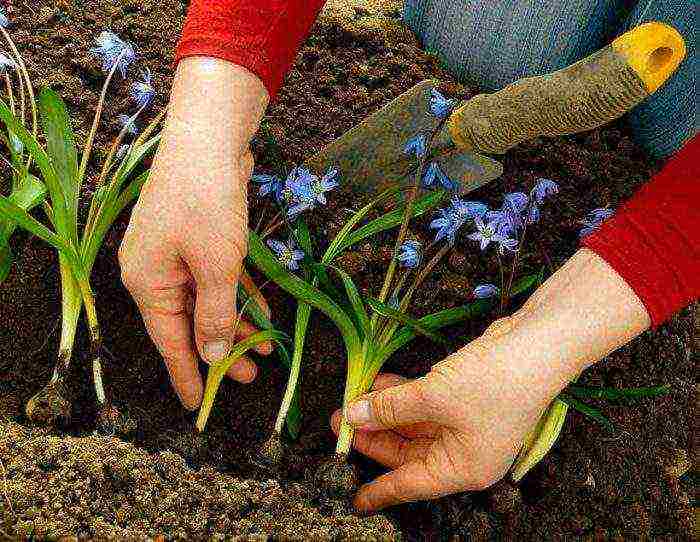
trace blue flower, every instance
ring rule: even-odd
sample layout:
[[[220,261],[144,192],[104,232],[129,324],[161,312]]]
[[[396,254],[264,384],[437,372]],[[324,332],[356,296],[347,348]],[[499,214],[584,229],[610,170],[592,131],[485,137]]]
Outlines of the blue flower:
[[[540,206],[546,198],[559,192],[559,185],[555,181],[544,178],[539,178],[531,192],[531,196]]]
[[[251,177],[252,181],[261,185],[259,191],[259,195],[262,197],[272,194],[279,203],[281,197],[283,186],[282,180],[277,176],[265,174],[256,174]]]
[[[395,258],[405,267],[412,268],[419,266],[422,260],[422,247],[421,243],[415,240],[405,240],[399,248],[399,251]]]
[[[4,28],[8,28],[10,23],[8,16],[4,7],[0,7],[0,27]]]
[[[470,220],[482,217],[488,211],[488,207],[484,204],[480,202],[462,200],[457,197],[453,197],[448,208],[438,210],[439,216],[431,222],[430,228],[438,230],[435,240],[439,241],[446,238],[451,244],[454,243],[457,231]]]
[[[293,217],[304,211],[314,208],[317,203],[323,205],[327,203],[325,193],[339,186],[338,178],[339,174],[338,170],[330,167],[324,176],[320,178],[312,173],[306,168],[302,166],[298,166],[291,171],[281,192],[281,198],[288,206],[287,216]]]
[[[614,211],[608,208],[597,208],[590,212],[585,220],[579,221],[584,226],[579,232],[579,237],[582,238],[588,235],[599,228],[604,221],[611,217],[614,213]]]
[[[137,103],[138,108],[143,109],[149,106],[155,98],[156,92],[152,84],[152,78],[150,70],[146,69],[141,75],[142,80],[132,83],[131,88],[131,97]]]
[[[499,232],[497,223],[491,222],[484,222],[479,216],[474,219],[477,231],[467,236],[471,239],[480,243],[480,248],[483,252],[492,242],[498,245],[499,254],[503,254],[506,249],[513,251],[517,248],[517,240],[509,237]]]
[[[136,60],[136,55],[134,47],[129,43],[120,39],[117,35],[109,31],[102,31],[96,40],[97,46],[91,49],[90,52],[101,59],[103,72],[108,73],[116,66],[125,79],[128,66]]]
[[[115,159],[117,160],[121,160],[122,159],[126,156],[129,151],[130,146],[126,144],[122,144],[118,149],[115,155]]]
[[[422,185],[427,188],[431,187],[437,183],[448,191],[456,191],[460,186],[458,182],[451,179],[445,174],[436,162],[431,162],[426,169],[422,179]]]
[[[134,136],[138,135],[138,130],[135,119],[129,116],[124,114],[117,115],[117,120],[122,129],[126,128],[126,134]]]
[[[525,210],[528,204],[528,199],[527,195],[521,192],[508,193],[504,197],[504,201],[500,210],[488,212],[485,217],[485,221],[495,224],[497,232],[504,236],[515,235],[524,224],[522,214]]]
[[[473,291],[473,295],[475,298],[482,299],[488,298],[497,295],[500,291],[498,287],[490,283],[482,284],[476,286]]]
[[[536,202],[533,200],[527,210],[525,220],[528,225],[538,222],[541,216],[540,209]]]
[[[8,69],[16,69],[16,62],[4,54],[0,52],[0,74],[4,74]]]
[[[297,270],[299,267],[299,261],[303,260],[304,256],[304,252],[298,249],[294,241],[290,238],[287,242],[271,239],[267,241],[268,246],[274,251],[279,261],[289,270]]]
[[[437,89],[432,89],[430,99],[430,110],[432,114],[439,118],[443,118],[448,117],[456,104],[456,100],[446,99]]]
[[[414,154],[419,160],[425,155],[426,151],[426,138],[424,134],[416,134],[406,142],[403,151],[406,155],[410,155]]]

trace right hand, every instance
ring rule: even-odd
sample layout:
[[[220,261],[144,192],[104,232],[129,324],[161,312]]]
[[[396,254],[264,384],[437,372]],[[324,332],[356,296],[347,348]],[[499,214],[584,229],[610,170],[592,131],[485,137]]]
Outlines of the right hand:
[[[167,121],[151,174],[134,209],[120,252],[123,281],[138,304],[148,332],[165,360],[174,387],[185,407],[193,410],[199,406],[204,390],[198,367],[199,356],[211,364],[225,357],[236,339],[247,336],[256,331],[252,325],[236,318],[237,287],[247,249],[247,183],[254,165],[248,145],[267,104],[268,96],[260,80],[245,69],[221,60],[192,56],[179,63],[173,86]],[[252,382],[258,370],[250,359],[243,357],[228,372],[229,376],[243,383]],[[270,354],[271,346],[268,342],[255,349],[262,354]]]

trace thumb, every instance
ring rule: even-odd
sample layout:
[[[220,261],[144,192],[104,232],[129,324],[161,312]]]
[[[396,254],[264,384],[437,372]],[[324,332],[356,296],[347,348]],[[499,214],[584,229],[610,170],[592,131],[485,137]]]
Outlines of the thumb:
[[[379,430],[417,423],[435,421],[439,414],[438,407],[439,400],[433,391],[428,376],[401,385],[374,392],[360,398],[346,407],[344,414],[345,419],[352,425],[363,430]]]

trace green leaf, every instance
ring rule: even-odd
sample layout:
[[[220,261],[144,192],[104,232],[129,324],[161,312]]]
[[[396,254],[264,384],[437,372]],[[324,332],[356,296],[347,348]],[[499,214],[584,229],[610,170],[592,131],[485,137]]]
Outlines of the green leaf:
[[[347,297],[350,302],[351,306],[363,338],[370,333],[370,319],[361,296],[350,275],[340,268],[334,266],[330,266],[340,277],[343,283]]]
[[[14,222],[23,229],[47,242],[56,248],[66,253],[70,253],[71,249],[64,239],[50,230],[31,216],[24,210],[11,201],[7,197],[0,196],[0,217]]]
[[[204,394],[197,421],[197,427],[199,431],[203,431],[205,427],[213,405],[216,394],[227,371],[233,364],[238,359],[249,350],[262,343],[271,340],[282,340],[286,337],[283,333],[273,330],[265,330],[253,334],[235,345],[227,357],[221,361],[211,365],[209,369]]]
[[[336,250],[338,254],[352,246],[380,232],[388,230],[401,224],[405,210],[405,205],[378,218],[359,228],[346,237]],[[416,200],[413,205],[412,218],[421,216],[430,210],[438,206],[447,197],[447,192],[443,191],[434,191]]]
[[[78,191],[78,162],[74,136],[65,104],[57,93],[50,89],[45,89],[38,95],[38,104],[46,136],[47,152],[62,188],[66,208],[67,218],[75,231],[72,233],[77,244],[77,209],[79,196]]]
[[[368,298],[367,302],[372,310],[383,316],[393,319],[412,329],[417,333],[425,336],[438,343],[449,346],[449,341],[441,334],[434,331],[420,320],[414,319],[378,300],[373,298]]]
[[[614,400],[638,398],[654,397],[668,394],[672,388],[668,385],[663,385],[648,387],[624,388],[596,387],[577,385],[569,385],[566,390],[569,395],[581,399],[597,399]]]
[[[611,421],[599,410],[567,394],[562,392],[558,397],[561,401],[584,415],[593,419],[602,425],[611,432],[614,432],[614,427]]]
[[[68,239],[71,235],[72,228],[66,214],[66,200],[61,183],[49,157],[34,137],[16,118],[2,100],[0,100],[0,120],[5,123],[8,129],[13,132],[24,145],[36,163],[42,175],[42,179],[46,185],[51,199],[55,226],[58,233]]]
[[[13,260],[13,255],[10,249],[4,242],[0,241],[0,285],[5,281],[9,274],[12,266]]]
[[[342,334],[348,353],[350,359],[361,350],[361,342],[357,331],[351,318],[331,299],[317,288],[289,272],[281,265],[255,232],[249,232],[249,248],[248,259],[269,278],[294,297],[309,304],[327,315],[336,325]]]
[[[10,194],[9,199],[19,207],[28,211],[34,208],[42,203],[47,195],[47,191],[45,185],[38,179],[32,175],[28,175],[26,179],[21,183],[17,190]]]

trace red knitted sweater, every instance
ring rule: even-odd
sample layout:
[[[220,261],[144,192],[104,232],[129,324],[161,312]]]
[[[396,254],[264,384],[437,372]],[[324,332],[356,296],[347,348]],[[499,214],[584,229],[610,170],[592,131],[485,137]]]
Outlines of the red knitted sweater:
[[[700,135],[696,137],[625,205],[597,231],[585,238],[582,244],[604,258],[633,289],[648,311],[653,325],[657,326],[678,310],[700,297]],[[182,38],[177,51],[177,58],[199,55],[217,57],[245,67],[260,78],[273,99],[293,61],[300,43],[304,40],[325,0],[192,0]]]

